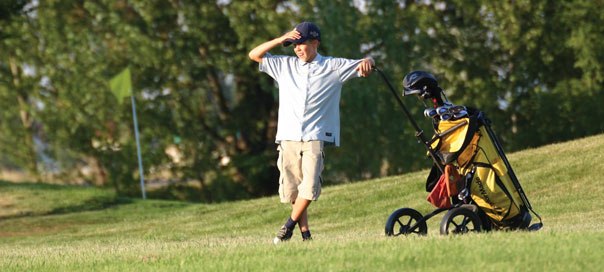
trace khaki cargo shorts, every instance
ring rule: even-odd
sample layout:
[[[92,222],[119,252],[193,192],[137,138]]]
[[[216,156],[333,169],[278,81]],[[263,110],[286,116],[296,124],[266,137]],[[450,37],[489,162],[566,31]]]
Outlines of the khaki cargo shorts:
[[[320,176],[324,167],[323,163],[324,157],[323,151],[324,145],[323,141],[310,141],[306,142],[298,141],[282,141],[278,147],[279,154],[277,165],[280,172],[279,185],[279,193],[281,202],[286,203],[294,203],[297,197],[310,200],[317,200],[321,192],[321,185],[322,181]]]

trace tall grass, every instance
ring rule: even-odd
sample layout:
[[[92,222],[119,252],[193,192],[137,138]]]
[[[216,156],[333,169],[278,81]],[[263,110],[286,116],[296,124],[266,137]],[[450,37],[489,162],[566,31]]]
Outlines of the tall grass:
[[[117,199],[109,192],[100,189],[0,182],[0,271],[238,271],[289,271],[294,270],[323,271],[384,271],[389,270],[436,271],[451,270],[522,271],[599,271],[604,255],[604,205],[600,198],[604,192],[601,174],[604,170],[604,136],[596,136],[575,141],[507,154],[532,204],[544,219],[544,228],[537,232],[494,232],[455,236],[441,236],[438,232],[441,216],[429,220],[428,236],[384,237],[384,224],[391,212],[402,207],[411,207],[425,214],[433,209],[425,200],[424,183],[428,170],[405,175],[324,188],[322,198],[311,206],[309,212],[314,241],[302,242],[298,232],[291,241],[274,246],[271,239],[289,214],[289,207],[279,204],[276,197],[209,205],[153,200]]]

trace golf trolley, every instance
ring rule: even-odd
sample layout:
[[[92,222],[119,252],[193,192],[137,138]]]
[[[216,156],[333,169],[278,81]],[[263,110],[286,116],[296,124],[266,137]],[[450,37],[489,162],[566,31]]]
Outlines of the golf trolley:
[[[385,82],[415,129],[417,139],[426,147],[428,155],[433,160],[433,166],[426,181],[426,190],[429,194],[427,200],[438,208],[425,215],[412,208],[401,208],[394,211],[386,221],[385,232],[388,236],[408,235],[414,233],[420,235],[428,234],[426,221],[438,214],[445,212],[440,225],[440,234],[459,234],[487,230],[519,229],[538,230],[543,226],[541,218],[532,208],[501,146],[490,125],[490,121],[483,112],[475,109],[450,103],[433,75],[422,71],[413,71],[405,76],[403,82],[403,96],[417,95],[420,99],[432,101],[432,107],[425,110],[424,115],[432,120],[435,133],[431,139],[427,138],[423,131],[414,120],[394,88],[382,71],[374,67]],[[531,219],[530,211],[538,217],[539,223],[530,225]]]

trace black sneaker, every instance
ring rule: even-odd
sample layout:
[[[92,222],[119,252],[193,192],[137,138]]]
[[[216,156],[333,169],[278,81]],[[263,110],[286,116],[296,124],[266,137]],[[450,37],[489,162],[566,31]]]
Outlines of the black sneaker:
[[[310,232],[311,231],[308,231],[300,233],[302,234],[302,240],[304,241],[308,241],[312,240],[312,238]]]
[[[292,229],[288,229],[284,224],[278,232],[276,237],[275,237],[273,241],[275,245],[276,244],[289,240],[292,236],[293,235],[293,231]]]

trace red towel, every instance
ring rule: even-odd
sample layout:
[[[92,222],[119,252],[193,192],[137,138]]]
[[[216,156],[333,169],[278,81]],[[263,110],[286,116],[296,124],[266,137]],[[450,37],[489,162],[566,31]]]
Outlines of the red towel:
[[[451,201],[450,197],[458,194],[458,183],[461,177],[456,168],[453,165],[447,164],[444,169],[445,173],[443,173],[436,184],[433,189],[427,197],[427,201],[434,205],[435,207],[440,208],[451,208]]]

